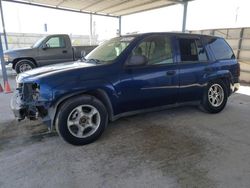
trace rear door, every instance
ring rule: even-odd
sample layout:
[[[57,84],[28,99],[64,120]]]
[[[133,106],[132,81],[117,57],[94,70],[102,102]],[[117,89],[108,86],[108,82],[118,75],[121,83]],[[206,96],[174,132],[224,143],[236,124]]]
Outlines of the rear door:
[[[147,63],[146,65],[127,67],[125,66],[122,73],[121,78],[120,91],[121,89],[121,106],[123,112],[155,107],[175,103],[177,99],[178,89],[178,65],[174,61],[174,55],[172,46],[173,38],[168,36],[162,35],[156,35],[145,39],[133,50],[131,55],[139,55],[147,57]]]
[[[204,46],[202,42],[201,38],[192,36],[182,37],[177,37],[177,45],[179,49],[178,63],[179,65],[179,84],[180,88],[179,93],[178,102],[183,102],[195,100],[200,100],[203,94],[203,90],[205,86],[206,88],[206,83],[204,78],[206,74],[210,71],[208,66],[209,64],[208,55]]]
[[[62,36],[53,36],[49,38],[48,38],[46,42],[43,44],[46,44],[47,48],[44,48],[40,47],[39,50],[38,60],[41,65],[46,65],[51,64],[65,62],[74,60],[73,59],[73,54],[72,49],[67,46],[66,43],[65,38]]]

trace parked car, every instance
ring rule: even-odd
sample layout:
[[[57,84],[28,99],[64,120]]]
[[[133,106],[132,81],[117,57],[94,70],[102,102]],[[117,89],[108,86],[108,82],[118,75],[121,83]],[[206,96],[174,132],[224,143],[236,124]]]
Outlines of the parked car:
[[[5,51],[4,55],[4,59],[6,64],[12,64],[12,68],[18,73],[20,73],[37,67],[54,64],[59,63],[72,61],[80,59],[84,53],[88,53],[93,50],[97,46],[72,46],[71,41],[69,36],[64,34],[60,34],[58,35],[49,35],[38,40],[33,46],[29,48],[10,50]]]
[[[15,116],[20,120],[26,117],[32,120],[40,117],[50,130],[55,128],[64,140],[73,145],[83,145],[93,142],[101,136],[109,121],[113,121],[121,117],[143,112],[147,112],[192,102],[201,106],[210,113],[217,113],[223,110],[227,102],[228,97],[239,88],[239,78],[240,70],[239,65],[232,50],[223,38],[211,36],[175,33],[148,33],[117,37],[103,43],[89,54],[83,62],[79,61],[69,64],[61,64],[57,66],[49,66],[28,71],[18,75],[17,80],[17,90],[11,104]]]

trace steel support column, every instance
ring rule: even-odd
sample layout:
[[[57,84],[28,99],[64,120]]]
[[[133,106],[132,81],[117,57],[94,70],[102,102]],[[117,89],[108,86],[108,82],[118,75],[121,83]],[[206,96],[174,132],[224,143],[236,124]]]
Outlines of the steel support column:
[[[242,47],[242,43],[244,32],[244,28],[241,28],[240,34],[240,38],[238,44],[237,56],[235,57],[238,59],[240,59],[240,52]]]
[[[1,63],[2,73],[4,84],[4,86],[7,82],[8,84],[8,80],[5,64],[3,52],[3,49],[1,35],[0,36],[0,59]],[[3,21],[2,5],[1,3],[3,2],[0,0],[0,3],[1,15]],[[3,27],[4,29],[4,26]]]
[[[93,19],[92,13],[90,13],[90,45],[92,45],[92,41],[93,31],[93,23],[92,19]]]
[[[188,1],[186,0],[183,2],[184,9],[183,12],[183,19],[182,28],[182,32],[185,32],[186,31],[186,27],[187,13]]]
[[[4,84],[4,86],[7,82],[8,84],[8,80],[5,64],[3,54],[3,50],[1,36],[0,39],[0,57],[1,63],[2,73]]]
[[[6,32],[5,27],[4,17],[2,5],[2,0],[0,0],[0,7],[1,17],[3,32],[5,42],[5,46],[8,51],[8,44]]]
[[[121,16],[118,17],[119,21],[119,36],[121,36]]]

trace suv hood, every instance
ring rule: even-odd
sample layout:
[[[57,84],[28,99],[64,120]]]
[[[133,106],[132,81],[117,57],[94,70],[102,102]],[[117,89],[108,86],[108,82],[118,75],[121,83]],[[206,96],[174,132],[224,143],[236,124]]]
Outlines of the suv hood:
[[[57,73],[67,72],[71,70],[74,70],[82,68],[96,66],[95,64],[81,62],[79,61],[75,62],[70,62],[64,63],[48,66],[38,68],[22,73],[17,76],[17,82],[23,82],[36,80],[40,78],[45,77],[52,75],[59,74]]]

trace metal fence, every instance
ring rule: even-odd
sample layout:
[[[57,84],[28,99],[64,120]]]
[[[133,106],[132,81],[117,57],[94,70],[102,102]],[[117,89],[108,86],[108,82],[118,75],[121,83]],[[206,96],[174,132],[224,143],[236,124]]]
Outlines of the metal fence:
[[[206,30],[190,31],[190,33],[203,34],[218,36],[225,38],[229,44],[232,48],[236,56],[240,63],[241,67],[241,75],[240,77],[241,81],[250,82],[250,28],[229,28],[225,29],[218,29]]]

